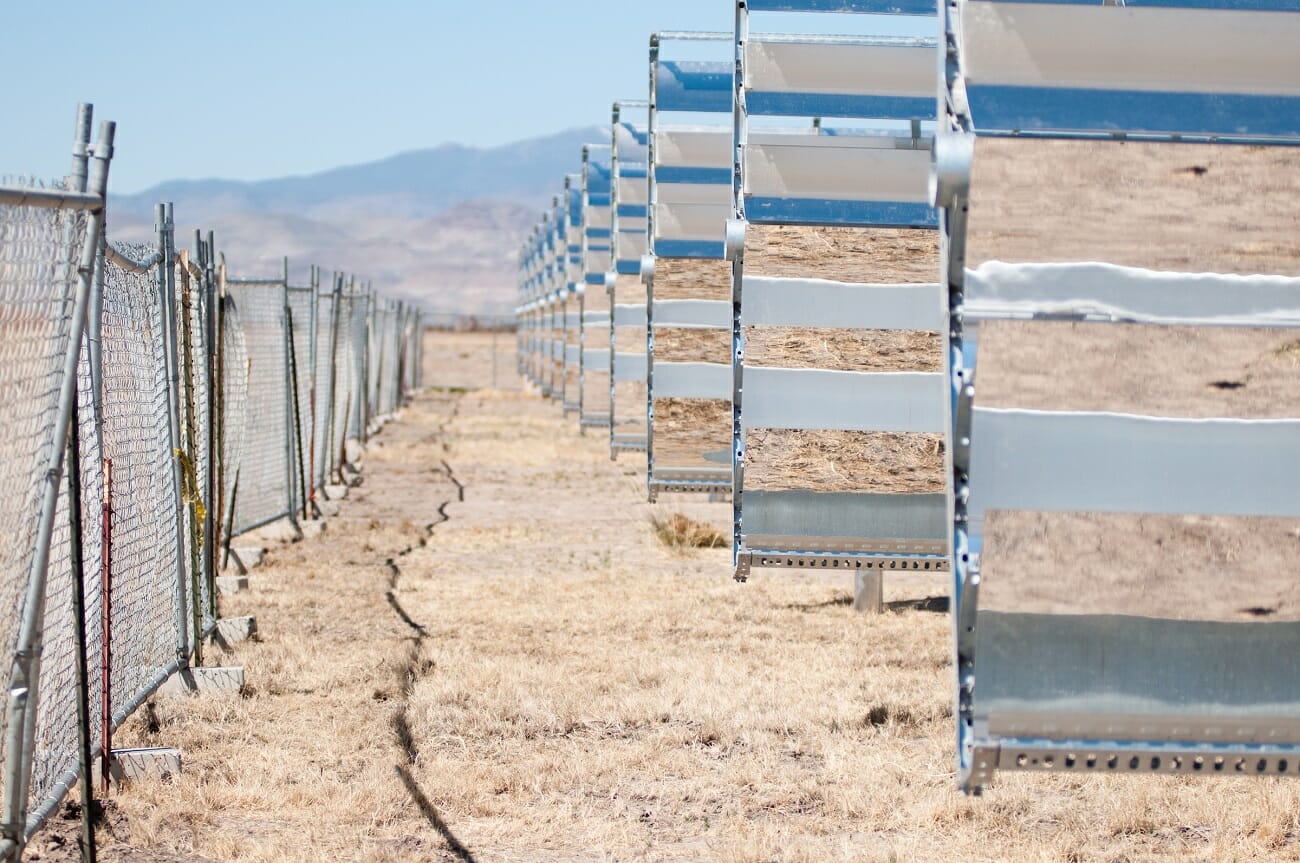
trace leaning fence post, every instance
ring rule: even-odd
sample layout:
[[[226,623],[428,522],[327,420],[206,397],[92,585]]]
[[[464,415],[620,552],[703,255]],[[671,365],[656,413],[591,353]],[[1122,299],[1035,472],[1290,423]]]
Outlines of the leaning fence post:
[[[219,507],[215,505],[216,474],[221,457],[215,452],[218,403],[216,389],[220,384],[215,365],[217,305],[212,265],[213,251],[210,244],[205,244],[200,232],[196,230],[195,237],[202,279],[199,292],[202,298],[200,308],[204,311],[201,321],[205,334],[204,343],[203,372],[206,382],[206,422],[203,429],[203,446],[206,457],[207,470],[201,492],[207,515],[203,524],[202,580],[207,599],[207,606],[204,610],[212,620],[216,619],[214,584],[215,544],[218,532]]]
[[[312,265],[310,279],[311,297],[309,327],[309,361],[310,365],[309,396],[310,425],[308,455],[308,505],[314,507],[317,497],[316,476],[317,429],[319,428],[317,395],[318,381],[319,287],[319,267]]]
[[[292,367],[290,357],[292,349],[292,334],[288,311],[289,307],[288,280],[288,259],[286,255],[283,259],[281,291],[281,314],[280,318],[283,334],[283,353],[284,399],[283,406],[285,429],[284,447],[286,494],[286,503],[290,521],[296,526],[298,520],[296,514],[296,497],[294,483],[294,430],[292,394],[293,390]]]
[[[83,529],[81,484],[80,425],[78,405],[74,397],[66,443],[69,464],[68,481],[71,603],[77,719],[77,752],[80,774],[81,817],[83,862],[95,863],[96,851],[93,824],[93,809],[90,711],[87,650],[85,624],[85,571],[83,555]],[[105,761],[111,757],[110,749],[101,754]]]
[[[181,450],[180,435],[178,355],[174,284],[174,252],[170,235],[171,225],[168,205],[159,203],[155,210],[159,244],[162,260],[159,270],[159,298],[164,338],[164,362],[166,373],[169,410],[168,417],[168,428],[172,470],[173,500],[177,516],[175,530],[176,552],[174,597],[177,619],[177,657],[184,661],[190,656],[187,589],[185,582],[185,534],[180,514],[183,510],[183,480],[179,454]]]
[[[327,412],[326,435],[322,457],[324,478],[328,482],[333,473],[333,443],[335,423],[338,349],[342,288],[341,277],[335,271],[333,287],[333,297],[331,305],[331,316],[329,382],[329,395],[327,401]]]
[[[28,575],[24,611],[15,650],[7,702],[8,719],[5,756],[3,840],[0,856],[20,855],[26,839],[26,817],[38,711],[40,658],[50,546],[64,464],[64,446],[71,421],[71,407],[77,396],[77,370],[92,286],[94,266],[104,222],[103,204],[89,214],[86,234],[77,269],[77,285],[60,383],[58,409],[49,464],[42,481],[41,502],[34,552]],[[103,200],[106,195],[108,170],[112,155],[115,124],[102,123],[89,174],[88,191]]]
[[[203,617],[201,580],[202,566],[199,515],[201,507],[196,472],[198,444],[196,434],[198,412],[194,397],[195,375],[193,331],[191,308],[199,309],[187,251],[181,249],[177,255],[182,287],[179,297],[180,368],[183,374],[183,411],[182,415],[183,437],[180,459],[189,490],[181,518],[189,521],[188,544],[190,603],[194,641],[198,657],[203,638]],[[170,237],[174,252],[174,232]]]
[[[293,512],[298,513],[298,504],[301,503],[301,514],[304,519],[310,517],[306,511],[307,506],[306,479],[302,469],[303,457],[302,437],[301,396],[298,384],[298,369],[296,341],[293,336],[294,320],[291,307],[285,306],[287,344],[290,390],[286,397],[290,400],[292,421],[290,425],[291,443],[290,447],[291,461],[291,468],[296,464],[297,470],[291,470],[290,481],[293,491],[301,494],[302,500],[295,502]],[[297,483],[292,482],[296,477]]]
[[[112,545],[113,531],[113,460],[105,458],[103,462],[104,486],[101,516],[102,541],[101,546],[101,714],[101,783],[102,793],[108,794],[111,770],[112,736],[112,591],[113,569]]]

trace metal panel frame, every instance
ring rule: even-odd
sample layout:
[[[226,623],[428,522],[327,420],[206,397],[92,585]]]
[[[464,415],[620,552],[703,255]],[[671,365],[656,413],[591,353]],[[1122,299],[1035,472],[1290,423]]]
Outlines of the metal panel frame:
[[[1170,2],[1157,9],[1092,9],[1067,3],[1030,5],[963,0],[940,6],[940,25],[946,49],[939,62],[943,77],[932,169],[932,192],[940,213],[941,245],[951,338],[947,361],[952,422],[952,541],[958,780],[964,791],[979,794],[999,770],[1281,775],[1300,774],[1300,722],[1277,714],[1220,737],[1211,728],[1225,713],[1196,713],[1189,703],[1167,717],[1124,703],[1089,718],[1035,701],[1036,710],[995,707],[994,673],[1028,681],[1050,673],[1041,654],[1008,654],[1012,669],[979,663],[981,633],[987,649],[1016,646],[993,622],[1009,615],[978,608],[984,508],[998,506],[1075,511],[1288,513],[1294,510],[1295,456],[1287,451],[1299,420],[1167,419],[1119,414],[994,410],[975,407],[976,320],[1069,318],[1097,322],[1296,327],[1299,282],[1288,279],[1159,273],[1101,263],[996,265],[966,270],[967,218],[975,137],[1024,131],[1029,138],[1096,139],[1099,152],[1116,140],[1149,140],[1189,146],[1202,142],[1300,144],[1300,134],[1268,135],[1278,92],[1295,93],[1296,76],[1283,74],[1267,87],[1260,83],[1295,59],[1290,44],[1270,40],[1300,26],[1300,8],[1275,9],[1267,4]],[[1131,667],[1139,654],[1114,645],[1148,618],[1057,614],[1041,624],[1053,629],[1064,619],[1081,632],[1079,650],[1107,645],[1107,668]],[[1130,29],[1101,53],[1092,39],[1077,41],[1088,50],[1041,55],[1050,66],[1031,69],[1022,63],[1064,32],[1043,23],[1065,20]],[[1075,111],[1083,86],[1101,94],[1088,114],[1041,116],[1037,127],[1017,130],[998,124],[1018,100],[1034,112],[1046,98]],[[1189,90],[1242,96],[1193,122],[1192,101],[1155,90]],[[1014,56],[1000,56],[997,46],[972,45],[967,38],[1013,34],[1018,21],[1027,28]],[[1221,485],[1212,489],[1161,470],[1190,457]],[[1027,434],[1036,449],[1009,471],[994,451]],[[1077,479],[1049,493],[1046,480],[1067,454],[1092,459],[1070,470]],[[1190,32],[1189,39],[1137,44],[1125,40],[1156,20],[1164,31]],[[1182,658],[1195,664],[1195,644],[1219,657],[1241,637],[1229,633],[1223,643],[1194,639]],[[1000,103],[974,98],[984,84],[1007,85]],[[1097,446],[1119,433],[1125,440],[1098,461]],[[1248,70],[1262,44],[1264,77]],[[1109,487],[1099,488],[1089,470],[1106,469]],[[1256,446],[1282,461],[1267,468]],[[1240,41],[1259,26],[1263,43]],[[1242,57],[1245,64],[1214,62],[1224,56]],[[1291,476],[1290,495],[1275,486]],[[981,128],[980,111],[995,119]]]
[[[850,38],[816,36],[750,38],[749,11],[809,11],[854,13],[877,9],[876,4],[793,2],[761,4],[737,0],[733,48],[736,70],[733,118],[733,222],[728,224],[726,250],[732,262],[733,556],[736,580],[746,579],[752,566],[938,571],[949,566],[945,550],[933,544],[922,547],[902,536],[801,536],[795,529],[750,531],[745,520],[746,497],[762,501],[766,493],[745,492],[746,433],[752,427],[941,432],[948,429],[942,375],[935,373],[869,373],[752,367],[745,363],[745,328],[750,325],[839,326],[904,329],[938,327],[939,287],[920,285],[864,286],[802,279],[746,277],[744,265],[745,223],[848,225],[867,227],[932,227],[938,216],[923,203],[921,164],[928,146],[916,99],[921,89],[915,80],[915,51],[937,51],[936,39]],[[803,135],[750,132],[749,115],[804,117],[815,110],[818,114],[909,122],[911,134],[905,138],[877,133],[823,134],[819,120]],[[933,517],[935,508],[916,509],[918,495],[879,495],[864,491],[847,497],[874,501],[870,509],[856,508],[869,533],[904,533],[910,518]],[[816,55],[847,51],[904,52],[910,68],[884,81],[859,80],[828,62],[826,69],[809,67]],[[750,66],[756,56],[770,57],[776,46],[813,72],[807,86],[770,84],[796,98],[773,99],[755,88]],[[796,158],[806,193],[771,181],[755,190],[757,170],[785,151]],[[851,161],[833,165],[806,157],[829,153],[847,155]],[[851,162],[857,175],[851,183],[842,182]],[[813,506],[824,498],[789,498]],[[782,171],[769,164],[771,180],[780,179]],[[900,175],[895,157],[912,166]],[[799,518],[792,509],[790,523],[819,523]]]
[[[648,445],[648,426],[639,431],[619,431],[619,425],[629,420],[620,417],[617,409],[619,385],[646,381],[647,368],[644,354],[633,356],[618,349],[619,328],[644,330],[645,300],[631,304],[642,311],[640,317],[617,314],[619,305],[625,298],[618,296],[618,276],[640,276],[648,229],[649,175],[649,116],[651,103],[646,100],[620,100],[613,104],[611,126],[611,262],[606,287],[612,315],[609,330],[609,444],[611,461],[622,452],[646,452]],[[629,137],[638,144],[635,151],[619,144]],[[628,200],[631,187],[644,188],[643,194]],[[641,424],[639,415],[630,420],[634,424]],[[645,126],[637,121],[645,116]]]
[[[646,325],[647,364],[646,435],[648,500],[654,501],[661,492],[688,492],[718,494],[731,492],[731,472],[726,469],[691,468],[669,465],[656,460],[654,444],[656,384],[655,329],[680,321],[688,326],[726,329],[727,320],[710,323],[705,309],[674,308],[654,299],[655,260],[662,258],[722,260],[725,250],[721,241],[730,209],[730,170],[723,168],[717,171],[697,164],[663,165],[658,137],[678,130],[687,134],[715,134],[706,123],[689,126],[661,123],[660,110],[718,116],[716,134],[725,134],[730,152],[730,129],[726,122],[732,96],[726,80],[732,77],[730,58],[695,64],[703,73],[697,82],[713,87],[719,98],[701,98],[689,104],[674,101],[676,95],[665,86],[663,73],[669,63],[660,57],[666,42],[712,42],[724,47],[733,39],[732,34],[660,32],[651,36],[649,53],[648,196],[648,256],[642,267],[642,280],[646,287],[647,316]],[[657,389],[661,396],[665,390],[684,398],[729,398],[730,385],[720,391],[715,378],[729,374],[728,367],[720,363],[659,363],[662,385]],[[706,208],[722,216],[714,239],[696,234],[670,241],[659,235],[665,190],[673,201],[679,198],[701,201],[690,206]],[[659,171],[671,166],[673,183],[661,182]],[[719,187],[718,204],[705,203],[712,187]],[[692,155],[697,160],[705,155],[697,150]]]

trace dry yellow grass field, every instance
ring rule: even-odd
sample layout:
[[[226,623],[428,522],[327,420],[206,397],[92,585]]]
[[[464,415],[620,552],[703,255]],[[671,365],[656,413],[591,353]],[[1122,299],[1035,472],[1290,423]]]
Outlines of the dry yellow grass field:
[[[160,700],[133,719],[121,742],[176,745],[186,754],[185,774],[168,784],[139,784],[117,793],[109,859],[276,861],[766,861],[1215,861],[1300,859],[1300,785],[1280,780],[1006,775],[983,799],[964,798],[955,787],[949,625],[941,576],[890,580],[887,613],[871,617],[852,612],[850,583],[831,578],[758,571],[747,585],[732,582],[729,550],[662,544],[655,528],[675,521],[686,532],[728,531],[729,506],[677,500],[650,507],[634,460],[611,463],[603,437],[582,438],[555,405],[521,391],[486,390],[425,393],[376,439],[365,456],[364,479],[320,538],[274,549],[247,592],[225,600],[225,614],[257,613],[262,637],[218,661],[242,663],[249,683],[245,696]],[[458,350],[477,339],[479,360],[488,364],[491,336],[464,336]],[[425,356],[431,372],[447,359],[432,341]]]

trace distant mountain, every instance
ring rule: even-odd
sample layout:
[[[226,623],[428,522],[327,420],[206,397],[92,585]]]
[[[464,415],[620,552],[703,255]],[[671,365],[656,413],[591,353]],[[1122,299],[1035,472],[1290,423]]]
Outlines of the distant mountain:
[[[515,303],[516,254],[523,237],[562,188],[564,174],[578,171],[582,144],[607,140],[608,131],[594,126],[489,149],[447,145],[311,175],[254,182],[198,180],[168,182],[135,195],[113,197],[109,212],[109,239],[147,241],[153,229],[153,207],[159,201],[174,202],[180,245],[191,246],[194,227],[213,231],[232,275],[244,277],[279,274],[284,256],[289,256],[292,281],[303,282],[309,265],[355,274],[389,297],[413,301],[431,311],[494,314],[509,314]]]
[[[407,218],[430,218],[462,201],[478,199],[510,200],[542,208],[562,185],[563,174],[579,171],[582,144],[608,140],[608,130],[593,126],[492,148],[477,148],[453,144],[395,155],[378,161],[308,175],[249,182],[222,180],[183,180],[164,183],[137,194],[113,198],[116,209],[139,218],[151,218],[156,202],[173,201],[178,212],[198,212],[209,218],[232,212],[279,212],[320,219],[350,218],[359,214]]]

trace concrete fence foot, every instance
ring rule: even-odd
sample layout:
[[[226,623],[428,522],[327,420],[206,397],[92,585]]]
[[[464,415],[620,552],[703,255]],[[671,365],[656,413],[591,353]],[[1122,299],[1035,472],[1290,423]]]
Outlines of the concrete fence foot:
[[[231,595],[248,589],[249,581],[247,575],[231,575],[229,576],[219,576],[215,578],[216,587],[219,595]]]
[[[217,621],[216,626],[210,636],[210,642],[222,647],[229,647],[253,637],[258,632],[256,618],[252,616],[224,618]]]
[[[883,612],[884,608],[883,593],[883,572],[879,570],[860,570],[855,573],[855,586],[854,607],[855,611],[878,614]]]
[[[172,675],[158,690],[160,696],[172,696],[216,692],[237,693],[242,690],[245,682],[243,666],[228,666],[226,667],[206,667],[184,668]]]
[[[147,781],[168,781],[182,773],[182,756],[180,750],[170,747],[145,747],[137,748],[114,749],[111,754],[109,765],[110,782],[117,787],[127,783]],[[102,759],[96,759],[94,770],[95,776],[102,776]]]

